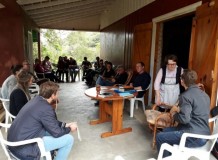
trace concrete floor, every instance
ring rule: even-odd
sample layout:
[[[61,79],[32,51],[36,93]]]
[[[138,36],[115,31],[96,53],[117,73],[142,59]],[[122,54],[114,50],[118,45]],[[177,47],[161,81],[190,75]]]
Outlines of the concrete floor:
[[[115,157],[119,155],[126,160],[145,160],[152,157],[157,157],[157,151],[151,149],[152,134],[148,128],[145,117],[143,111],[141,107],[137,110],[135,108],[134,118],[129,118],[129,106],[128,101],[126,101],[124,110],[123,127],[132,127],[133,131],[128,133],[123,134],[105,138],[101,138],[100,135],[102,133],[111,130],[111,122],[95,125],[89,125],[90,120],[98,118],[98,109],[100,108],[94,106],[95,101],[90,99],[89,97],[85,96],[84,91],[89,88],[82,82],[77,82],[73,83],[61,83],[59,96],[60,102],[58,105],[57,114],[58,118],[62,121],[69,122],[76,121],[79,127],[82,140],[83,141],[79,141],[76,133],[72,133],[75,139],[75,141],[73,148],[68,159],[71,160],[114,160]],[[0,160],[6,160],[2,149],[0,146]],[[210,159],[213,160],[214,158]]]

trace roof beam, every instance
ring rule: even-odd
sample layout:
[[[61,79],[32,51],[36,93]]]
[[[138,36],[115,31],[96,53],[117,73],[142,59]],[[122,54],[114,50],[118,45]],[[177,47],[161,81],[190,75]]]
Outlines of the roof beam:
[[[74,4],[70,4],[50,7],[51,8],[46,8],[38,9],[33,11],[29,11],[27,12],[29,16],[30,15],[31,17],[31,15],[46,14],[50,12],[53,12],[61,10],[65,10],[75,8],[80,8],[84,6],[93,5],[100,4],[105,5],[109,5],[110,3],[110,1],[100,0],[101,1],[97,0],[88,0],[90,1],[81,2],[81,3],[79,2],[75,4],[74,2]]]
[[[50,1],[42,3],[40,3],[32,5],[28,5],[24,6],[26,5],[23,6],[26,11],[31,10],[39,9],[44,8],[52,7],[61,5],[65,5],[71,3],[78,3],[76,2],[80,3],[84,3],[80,0],[56,0],[54,1]]]
[[[31,17],[35,20],[46,19],[50,19],[54,17],[59,17],[71,15],[77,15],[85,12],[83,11],[85,10],[82,10],[79,8],[75,10],[65,10],[65,12],[58,12],[54,14],[46,14],[42,16],[33,16]],[[100,11],[103,12],[105,8],[104,6],[100,6],[93,8],[89,8],[85,9],[86,13],[92,12],[96,12]]]
[[[17,3],[20,5],[25,5],[37,3],[48,1],[50,0],[17,0]]]
[[[96,12],[95,10],[95,12],[85,13],[84,12],[78,15],[73,15],[63,16],[55,17],[51,19],[46,19],[36,20],[34,21],[38,24],[43,23],[48,23],[48,24],[53,22],[54,23],[57,21],[61,20],[65,20],[68,19],[73,20],[86,17],[86,18],[89,17],[93,16],[100,15],[101,11]]]

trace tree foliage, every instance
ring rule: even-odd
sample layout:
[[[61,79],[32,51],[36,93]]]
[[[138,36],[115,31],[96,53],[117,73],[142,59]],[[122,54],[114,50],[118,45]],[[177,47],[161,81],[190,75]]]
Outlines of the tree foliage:
[[[58,59],[59,56],[63,56],[72,57],[77,60],[77,63],[80,64],[83,60],[84,56],[88,57],[88,60],[93,61],[94,61],[96,56],[99,56],[100,52],[100,33],[96,32],[89,32],[69,31],[54,30],[48,29],[42,29],[41,32],[41,55],[42,57],[49,56],[51,60],[53,63],[57,63]],[[34,56],[36,59],[37,55],[37,43],[35,44],[34,42],[33,49]]]

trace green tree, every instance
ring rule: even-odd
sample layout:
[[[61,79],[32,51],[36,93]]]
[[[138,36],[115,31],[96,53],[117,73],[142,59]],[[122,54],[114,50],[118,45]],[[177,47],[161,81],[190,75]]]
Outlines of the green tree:
[[[41,57],[44,58],[45,56],[49,56],[51,60],[51,62],[55,63],[59,62],[58,61],[59,56],[65,56],[72,57],[77,60],[77,64],[81,64],[84,56],[88,57],[89,61],[94,61],[96,56],[99,56],[100,50],[100,33],[98,32],[90,32],[68,31],[56,30],[46,29],[41,29]],[[33,43],[33,50],[34,58],[38,57],[37,43]]]

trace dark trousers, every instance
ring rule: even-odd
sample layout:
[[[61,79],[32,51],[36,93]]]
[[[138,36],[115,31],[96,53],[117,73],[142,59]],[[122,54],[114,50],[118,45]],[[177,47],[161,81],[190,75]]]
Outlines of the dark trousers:
[[[164,128],[163,132],[159,132],[156,137],[157,149],[159,153],[160,149],[160,148],[163,143],[167,143],[173,146],[174,144],[179,145],[182,135],[185,132],[181,131],[180,131],[175,127]],[[191,138],[187,138],[185,146],[191,148],[203,146],[207,141],[208,140],[203,139]],[[171,155],[168,151],[164,151],[163,157],[166,157]]]

